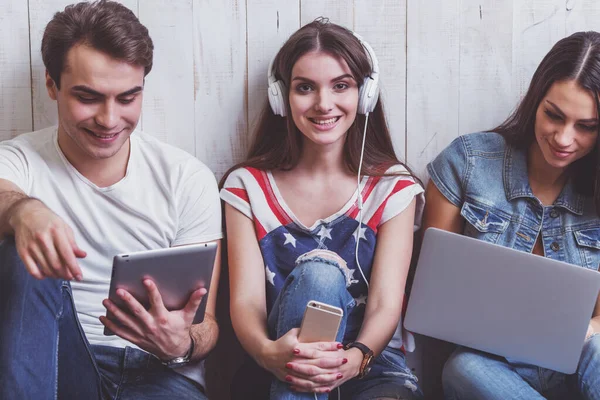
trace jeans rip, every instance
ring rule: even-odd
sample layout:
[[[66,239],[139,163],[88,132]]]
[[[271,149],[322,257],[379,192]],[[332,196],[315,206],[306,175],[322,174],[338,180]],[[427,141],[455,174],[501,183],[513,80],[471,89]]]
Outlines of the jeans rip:
[[[321,262],[335,266],[342,272],[345,278],[347,288],[354,283],[359,281],[353,278],[353,274],[348,267],[346,261],[336,253],[329,250],[321,249],[316,249],[303,254],[298,257],[295,262],[296,267],[307,262]]]

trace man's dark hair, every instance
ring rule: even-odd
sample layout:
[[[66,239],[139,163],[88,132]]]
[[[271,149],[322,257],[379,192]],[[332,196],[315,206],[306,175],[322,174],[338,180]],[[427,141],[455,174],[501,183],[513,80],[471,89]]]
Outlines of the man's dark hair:
[[[146,27],[142,25],[133,12],[121,4],[110,0],[100,0],[92,2],[82,2],[68,6],[61,12],[56,13],[46,27],[43,35],[41,51],[44,64],[50,76],[54,81],[58,89],[60,89],[60,75],[69,66],[65,64],[68,51],[76,45],[87,45],[112,57],[130,64],[144,67],[146,76],[152,68],[153,44]]]

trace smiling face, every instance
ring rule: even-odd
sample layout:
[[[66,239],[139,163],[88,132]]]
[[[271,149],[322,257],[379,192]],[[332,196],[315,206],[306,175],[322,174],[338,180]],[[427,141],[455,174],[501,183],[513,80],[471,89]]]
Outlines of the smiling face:
[[[573,80],[555,82],[550,88],[538,106],[536,114],[535,131],[536,143],[546,165],[556,169],[564,169],[575,161],[585,156],[593,150],[598,136],[598,118],[595,99],[590,93]]]
[[[293,67],[291,76],[289,96],[291,115],[295,124],[304,136],[304,140],[319,145],[343,144],[346,133],[354,121],[356,116],[358,100],[358,87],[346,62],[342,59],[336,58],[326,53],[316,51],[308,53],[299,58]]]
[[[142,106],[142,93],[144,81],[144,67],[132,65],[115,59],[86,45],[76,45],[67,52],[65,68],[61,75],[61,87],[59,91],[52,79],[46,73],[46,84],[50,97],[57,101],[59,125],[58,130],[58,138],[61,149],[69,161],[75,165],[89,161],[110,159],[118,155],[128,154],[128,146],[124,146],[139,120]],[[128,157],[121,157],[125,162]]]

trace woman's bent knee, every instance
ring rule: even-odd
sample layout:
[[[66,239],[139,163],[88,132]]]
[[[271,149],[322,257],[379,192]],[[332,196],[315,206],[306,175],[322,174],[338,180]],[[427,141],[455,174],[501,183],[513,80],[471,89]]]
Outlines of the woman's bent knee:
[[[349,287],[349,282],[348,275],[350,272],[347,267],[345,262],[335,253],[325,250],[319,250],[304,254],[297,259],[295,273],[302,284],[312,288],[318,288],[326,291]]]
[[[451,355],[444,365],[442,373],[442,384],[445,395],[451,398],[452,394],[464,391],[466,388],[471,387],[478,378],[476,377],[481,374],[485,368],[485,356],[478,352],[467,348],[457,348]]]

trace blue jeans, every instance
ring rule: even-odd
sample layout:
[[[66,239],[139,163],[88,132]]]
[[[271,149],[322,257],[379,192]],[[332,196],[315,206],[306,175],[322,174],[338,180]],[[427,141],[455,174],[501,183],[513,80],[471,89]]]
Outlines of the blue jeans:
[[[201,386],[164,366],[156,357],[137,349],[89,345],[76,315],[69,283],[58,279],[37,280],[29,275],[19,257],[12,239],[7,239],[0,246],[0,399],[140,399],[205,398]]]
[[[276,300],[268,318],[268,326],[271,339],[275,340],[294,328],[300,327],[306,305],[311,300],[320,301],[341,308],[344,312],[336,340],[341,342],[344,336],[348,314],[356,303],[346,288],[346,278],[334,257],[308,257],[298,264],[290,274]],[[374,361],[370,372],[363,380],[353,379],[341,386],[341,399],[372,399],[386,397],[411,400],[421,398],[422,394],[417,385],[417,379],[406,366],[404,354],[398,350],[387,348]],[[270,389],[270,399],[275,400],[297,400],[301,399],[314,400],[314,393],[299,393],[291,390],[289,384],[273,378]],[[328,398],[328,394],[318,394],[317,399],[324,400]],[[332,393],[332,398],[337,398],[336,389]]]
[[[547,369],[527,364],[509,361],[505,358],[462,347],[458,348],[450,357],[444,367],[442,378],[445,398],[449,400],[466,399],[512,399],[516,400],[535,399],[577,399],[596,400],[600,399],[600,335],[597,334],[586,340],[584,344],[578,368],[575,374],[568,375]]]

